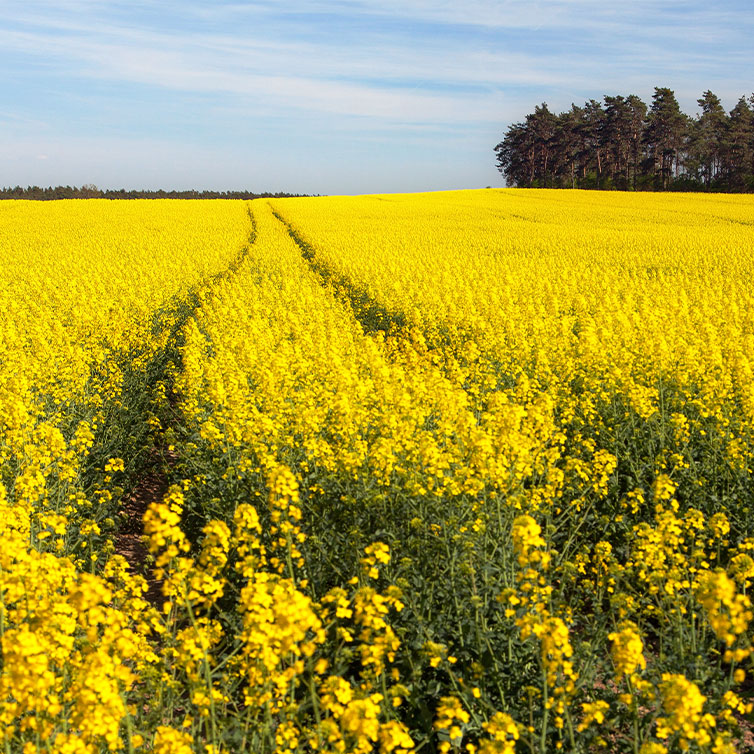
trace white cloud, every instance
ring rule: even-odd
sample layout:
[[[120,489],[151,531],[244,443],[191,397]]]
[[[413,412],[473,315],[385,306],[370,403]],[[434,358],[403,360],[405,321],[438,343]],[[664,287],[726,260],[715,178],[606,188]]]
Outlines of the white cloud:
[[[594,79],[661,83],[665,72],[709,71],[712,57],[721,58],[719,48],[707,49],[711,42],[748,26],[744,18],[730,25],[730,13],[685,0],[633,0],[629,4],[615,0],[384,0],[299,0],[285,4],[270,0],[245,3],[160,3],[29,0],[7,14],[0,41],[6,51],[17,50],[37,59],[52,58],[70,75],[156,85],[181,91],[224,92],[252,100],[261,96],[264,105],[409,121],[442,120],[455,123],[463,117],[481,121],[500,117],[501,91],[527,87],[549,92],[592,89],[602,83]],[[356,35],[322,35],[308,15],[340,14],[352,24],[360,18],[412,19],[419,24],[411,39],[393,39],[383,29],[360,27]],[[494,30],[529,31],[528,36],[484,39],[457,33],[470,27],[487,34]],[[558,33],[558,40],[539,40],[533,29]],[[448,34],[422,28],[420,24],[446,24]],[[159,12],[156,18],[139,16],[139,11]]]
[[[25,159],[36,164],[40,175],[54,175],[54,169],[76,172],[75,162],[61,156],[62,146],[44,141],[61,127],[60,112],[80,117],[82,127],[111,129],[109,145],[86,152],[85,143],[101,144],[90,135],[70,149],[89,167],[81,180],[104,184],[113,182],[95,172],[97,163],[111,164],[118,149],[129,149],[119,117],[128,102],[143,110],[144,135],[150,123],[190,121],[200,107],[218,118],[216,133],[205,124],[207,139],[222,139],[224,124],[247,124],[244,135],[275,152],[279,166],[292,150],[283,140],[314,132],[308,148],[322,155],[321,172],[330,170],[327,160],[348,170],[358,149],[389,156],[391,144],[407,153],[423,146],[425,159],[443,149],[457,155],[478,150],[473,160],[492,162],[491,148],[508,123],[519,120],[543,99],[556,111],[606,93],[635,93],[649,101],[654,85],[671,86],[690,114],[701,91],[711,87],[728,107],[753,86],[749,39],[754,32],[754,13],[736,13],[737,5],[746,9],[749,0],[725,0],[711,5],[698,0],[310,0],[228,2],[192,0],[21,0],[3,4],[0,53],[5,69],[5,114],[0,113],[0,128],[16,140],[31,133]],[[152,165],[190,164],[184,177],[217,163],[232,174],[234,160],[227,154],[210,150],[205,162],[196,162],[196,149],[161,143],[156,136],[141,145],[140,175],[151,176]],[[56,102],[59,112],[44,108],[51,92],[64,92],[67,103]],[[148,161],[160,154],[172,155],[171,160]],[[123,160],[122,174],[128,183],[128,160]]]
[[[51,4],[39,1],[26,3],[23,10],[9,17],[17,27],[0,30],[0,43],[7,53],[14,52],[55,62],[59,75],[135,83],[186,92],[226,93],[263,112],[303,110],[408,123],[500,122],[504,112],[520,117],[511,105],[530,108],[540,97],[524,102],[517,90],[528,88],[546,92],[548,101],[591,90],[595,97],[595,60],[573,41],[552,55],[471,43],[467,40],[417,34],[416,43],[410,46],[374,32],[357,41],[288,40],[284,30],[276,37],[248,37],[244,32],[207,33],[203,27],[180,31],[164,31],[97,16],[97,11],[127,7],[117,3],[102,4],[80,0]],[[301,0],[288,6],[283,16],[294,19],[303,12],[341,12],[408,17],[430,22],[512,28],[541,27],[567,29],[579,25],[584,40],[602,29],[602,44],[613,47],[612,58],[600,65],[601,86],[614,81],[621,92],[651,86],[647,70],[655,67],[653,83],[675,70],[705,72],[709,64],[702,49],[689,57],[675,58],[658,48],[651,37],[626,34],[625,18],[648,12],[653,3],[636,0],[616,15],[616,5],[590,0],[535,0],[528,2],[477,0],[466,3],[413,0],[409,2],[364,0],[348,3]],[[280,3],[220,4],[208,6],[187,6],[188,11],[216,21],[251,14],[280,13]],[[662,35],[686,33],[682,22],[670,30],[655,30]],[[603,36],[621,27],[624,37]],[[51,12],[40,16],[43,6]]]

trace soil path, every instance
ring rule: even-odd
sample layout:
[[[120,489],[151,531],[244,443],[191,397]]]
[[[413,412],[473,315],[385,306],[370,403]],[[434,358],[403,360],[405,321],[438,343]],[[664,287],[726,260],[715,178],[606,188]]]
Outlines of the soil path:
[[[147,547],[144,542],[143,517],[150,504],[161,501],[168,489],[170,469],[177,463],[177,454],[161,445],[159,440],[149,449],[146,461],[132,488],[125,493],[121,501],[120,509],[125,515],[114,539],[115,553],[125,558],[132,573],[142,575],[146,580],[148,588],[146,597],[153,605],[160,606],[166,601],[162,592],[162,582],[155,577]],[[248,242],[226,269],[204,281],[203,286],[211,289],[218,281],[229,278],[237,272],[256,240],[256,223],[250,203],[247,208],[251,228]],[[199,297],[187,298],[190,303],[182,319],[172,325],[173,330],[168,349],[179,349],[182,328],[201,304]],[[177,407],[178,399],[170,385],[168,392],[171,414],[169,424],[180,422]],[[166,378],[163,374],[154,378],[145,389],[151,390],[159,379]]]
[[[154,502],[161,501],[168,488],[168,477],[165,470],[176,462],[175,454],[171,452],[163,453],[156,447],[152,447],[145,469],[133,488],[124,497],[121,503],[121,511],[127,515],[114,539],[115,552],[125,558],[129,565],[131,572],[143,576],[147,583],[146,599],[154,605],[161,606],[164,601],[162,590],[162,582],[155,577],[150,561],[148,550],[144,540],[143,517],[149,505]]]

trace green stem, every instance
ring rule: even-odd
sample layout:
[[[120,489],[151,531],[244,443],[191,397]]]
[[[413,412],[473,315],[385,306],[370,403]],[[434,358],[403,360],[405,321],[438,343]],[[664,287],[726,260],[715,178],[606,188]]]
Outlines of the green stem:
[[[547,726],[549,717],[548,696],[548,688],[545,668],[542,665],[543,689],[543,718],[540,739],[540,750],[541,754],[548,754],[546,747]]]
[[[628,688],[631,695],[631,709],[633,732],[633,743],[632,741],[633,754],[639,754],[639,737],[638,714],[638,706],[631,678],[627,675],[626,679]]]

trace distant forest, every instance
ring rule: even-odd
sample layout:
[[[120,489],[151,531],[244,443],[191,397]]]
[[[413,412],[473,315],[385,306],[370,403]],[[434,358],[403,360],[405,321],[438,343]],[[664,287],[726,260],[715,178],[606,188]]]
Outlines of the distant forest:
[[[754,96],[741,98],[730,112],[726,112],[717,96],[708,90],[697,101],[702,112],[693,118],[682,112],[672,89],[657,87],[649,107],[637,96],[604,96],[604,103],[593,99],[581,106],[572,105],[571,110],[555,115],[544,102],[522,122],[512,125],[495,149],[498,168],[509,186],[598,189],[754,192]]]
[[[185,191],[145,190],[102,190],[91,184],[86,184],[81,187],[62,186],[42,188],[37,186],[6,188],[0,188],[0,199],[54,200],[63,199],[103,198],[110,199],[234,199],[249,200],[259,198],[277,198],[306,196],[281,192],[273,193],[267,192],[257,193],[246,191],[227,191],[223,192],[204,190],[200,191],[192,190]]]

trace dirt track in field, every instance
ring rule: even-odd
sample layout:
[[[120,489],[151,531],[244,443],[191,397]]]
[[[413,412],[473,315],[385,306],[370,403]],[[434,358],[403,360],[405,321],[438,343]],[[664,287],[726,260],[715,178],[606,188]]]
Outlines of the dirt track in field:
[[[147,546],[144,542],[143,517],[149,505],[154,502],[161,501],[168,488],[168,480],[164,466],[174,464],[175,458],[170,454],[164,456],[155,446],[151,451],[147,467],[132,490],[125,495],[120,509],[126,516],[115,538],[115,552],[126,559],[132,572],[143,576],[146,580],[148,588],[145,598],[153,604],[159,606],[163,603],[162,584],[154,575]]]

